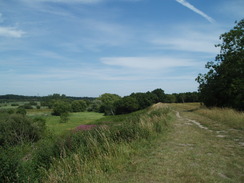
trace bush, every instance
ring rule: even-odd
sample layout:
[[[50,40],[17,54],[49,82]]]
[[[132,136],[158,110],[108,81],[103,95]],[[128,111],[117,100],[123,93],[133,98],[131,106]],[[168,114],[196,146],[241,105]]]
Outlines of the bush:
[[[7,145],[15,145],[26,142],[33,142],[39,140],[43,134],[45,129],[45,120],[41,118],[37,118],[33,119],[33,120],[23,115],[19,114],[11,114],[13,115],[8,115],[3,118],[1,118],[0,123],[0,145],[6,146]]]
[[[84,112],[86,110],[87,106],[86,102],[83,100],[79,100],[77,101],[73,101],[71,104],[72,112]]]
[[[53,112],[52,114],[56,116],[60,116],[61,114],[70,112],[71,111],[71,107],[69,103],[68,102],[60,101],[56,101],[53,107]]]
[[[19,106],[25,109],[33,109],[32,105],[30,103],[26,103],[28,104],[24,104],[23,106]]]
[[[16,114],[20,114],[25,116],[27,113],[27,112],[23,107],[19,107],[16,112]]]
[[[16,103],[12,103],[11,106],[18,106],[20,105]]]
[[[17,174],[19,167],[19,159],[16,154],[11,151],[12,150],[7,149],[7,150],[0,147],[0,182],[6,183],[17,182],[18,182],[18,178]]]
[[[69,118],[69,113],[65,112],[67,113],[62,113],[60,116],[60,123],[64,123],[68,122]]]

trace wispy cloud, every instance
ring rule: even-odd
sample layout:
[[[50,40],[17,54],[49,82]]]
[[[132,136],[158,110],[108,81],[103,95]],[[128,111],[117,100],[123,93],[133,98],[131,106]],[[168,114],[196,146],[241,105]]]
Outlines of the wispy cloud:
[[[17,30],[16,28],[12,27],[0,27],[0,36],[7,37],[11,37],[18,38],[22,37],[25,33],[25,32],[21,30]]]
[[[188,8],[196,13],[200,15],[209,21],[209,22],[214,23],[215,21],[215,20],[203,12],[197,8],[193,6],[193,5],[188,2],[184,0],[176,0],[177,2]]]
[[[118,66],[136,69],[155,70],[162,69],[166,69],[175,67],[192,66],[196,64],[192,61],[194,60],[178,58],[168,57],[105,57],[100,59],[103,64],[114,66]]]

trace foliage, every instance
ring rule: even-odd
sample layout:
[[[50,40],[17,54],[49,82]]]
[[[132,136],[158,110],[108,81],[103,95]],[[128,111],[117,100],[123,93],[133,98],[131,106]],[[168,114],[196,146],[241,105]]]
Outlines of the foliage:
[[[156,95],[155,103],[161,102],[165,102],[166,100],[166,93],[165,95],[164,90],[160,89],[156,89],[152,91],[153,92],[151,93]]]
[[[220,53],[216,56],[215,60],[217,63],[212,62],[208,62],[205,67],[209,70],[207,74],[200,74],[196,79],[199,83],[199,90],[201,94],[201,98],[206,106],[230,107],[242,110],[244,109],[244,61],[244,19],[242,19],[235,27],[228,32],[221,35],[220,38],[222,41],[222,43],[215,46],[220,47]]]
[[[115,105],[114,107],[115,102],[116,102],[120,99],[122,98],[120,96],[115,94],[105,93],[106,94],[102,94],[98,99],[99,100],[102,102],[100,109],[100,113],[101,112],[105,113],[105,115],[114,115],[115,113]]]
[[[17,174],[19,170],[19,158],[12,150],[8,149],[6,150],[1,147],[0,148],[0,182],[4,183],[17,182],[19,181]]]
[[[19,107],[16,111],[17,115],[18,114],[26,115],[27,113],[26,109],[22,107]]]
[[[69,113],[65,112],[66,113],[61,113],[60,118],[60,123],[64,123],[68,122],[69,118]]]
[[[137,101],[139,105],[139,109],[144,109],[150,106],[155,103],[156,103],[158,97],[154,93],[148,92],[146,93],[132,93],[130,96],[135,98]]]
[[[84,112],[86,110],[87,106],[86,102],[83,100],[74,100],[76,101],[72,101],[71,106],[72,112]]]
[[[195,102],[200,102],[199,99],[199,93],[197,92],[188,92],[184,93],[176,93],[172,94],[175,98],[175,102],[178,103],[186,103],[184,102],[188,103]]]
[[[133,112],[139,110],[140,107],[138,102],[136,98],[131,96],[127,96],[125,97],[124,97],[116,102],[115,101],[115,105],[114,103],[116,110],[115,108],[115,113],[118,114],[125,114]]]
[[[45,130],[45,120],[41,118],[34,118],[33,120],[21,114],[13,114],[9,115],[6,115],[2,118],[0,118],[0,145],[5,146],[10,146],[23,143],[26,142],[33,142],[39,140],[42,136]]]
[[[102,101],[98,99],[94,99],[96,100],[93,100],[90,104],[88,108],[88,111],[92,112],[90,111],[97,112],[102,112],[100,110],[102,105]]]
[[[71,111],[71,105],[67,102],[60,100],[59,100],[55,102],[53,106],[53,113],[51,114],[58,116],[59,116],[64,113],[67,113]]]

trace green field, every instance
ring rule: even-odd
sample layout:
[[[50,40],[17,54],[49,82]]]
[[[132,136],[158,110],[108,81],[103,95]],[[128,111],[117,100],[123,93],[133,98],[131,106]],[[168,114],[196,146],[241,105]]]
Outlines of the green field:
[[[102,113],[90,112],[84,112],[70,113],[69,116],[69,120],[65,123],[60,123],[60,117],[51,115],[51,112],[53,112],[49,109],[40,109],[42,110],[35,109],[31,109],[33,110],[28,110],[28,111],[27,115],[33,117],[39,116],[43,117],[46,121],[46,125],[48,130],[49,130],[55,134],[61,134],[67,131],[71,130],[80,125],[85,124],[89,124],[103,117],[104,116]]]

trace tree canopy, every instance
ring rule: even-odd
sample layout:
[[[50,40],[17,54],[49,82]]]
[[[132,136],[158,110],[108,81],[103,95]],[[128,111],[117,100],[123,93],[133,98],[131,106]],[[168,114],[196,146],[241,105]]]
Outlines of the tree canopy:
[[[206,106],[231,107],[236,109],[243,110],[244,108],[244,18],[238,22],[236,22],[236,26],[228,32],[225,33],[220,36],[221,44],[215,45],[220,48],[220,53],[216,57],[214,62],[208,62],[205,67],[210,70],[205,74],[200,74],[196,79],[199,83],[199,91],[201,95],[202,100]]]

